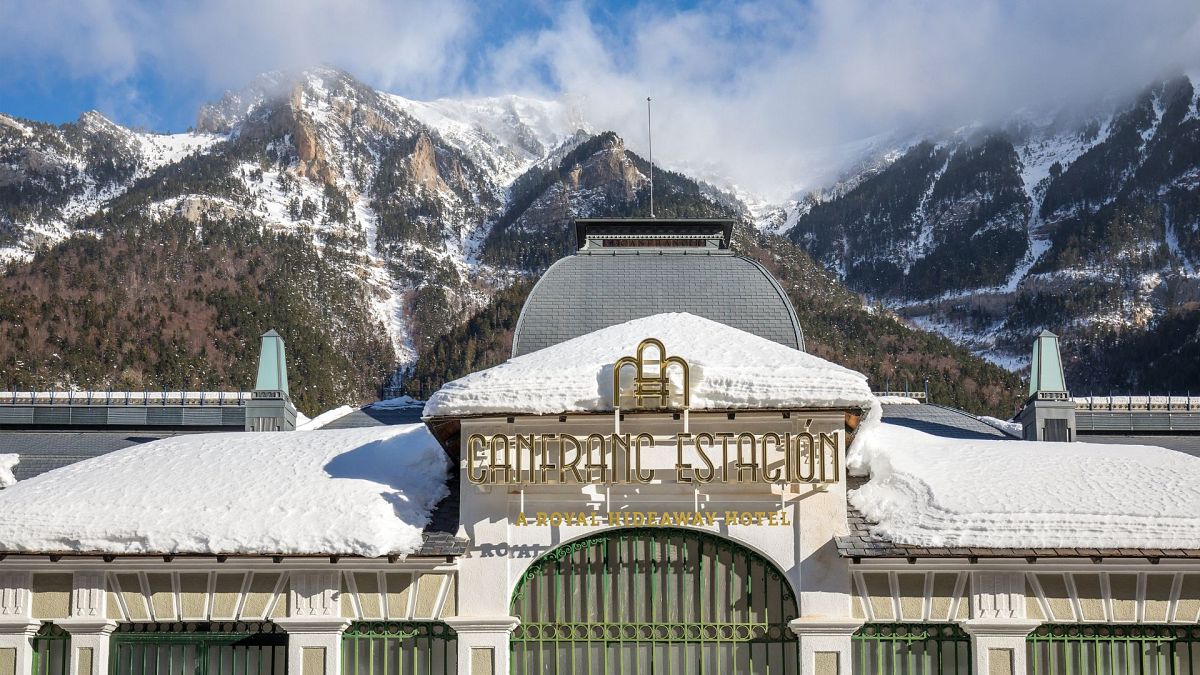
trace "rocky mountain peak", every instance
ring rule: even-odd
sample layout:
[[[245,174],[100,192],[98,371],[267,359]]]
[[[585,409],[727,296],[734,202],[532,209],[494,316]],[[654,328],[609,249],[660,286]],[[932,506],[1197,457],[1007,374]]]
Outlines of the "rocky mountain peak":
[[[602,141],[597,151],[571,168],[566,177],[568,187],[576,190],[582,188],[602,191],[607,199],[619,202],[628,202],[634,200],[639,190],[648,183],[648,178],[640,172],[626,153],[623,139],[611,132],[607,132],[600,137]]]

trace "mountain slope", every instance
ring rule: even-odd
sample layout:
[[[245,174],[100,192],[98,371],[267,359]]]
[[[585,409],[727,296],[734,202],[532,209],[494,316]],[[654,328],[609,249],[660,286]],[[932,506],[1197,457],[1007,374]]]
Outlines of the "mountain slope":
[[[351,378],[313,374],[313,386],[362,398],[386,379],[389,361],[412,367],[414,391],[505,353],[502,326],[518,306],[522,287],[572,248],[571,218],[648,214],[648,165],[611,132],[595,133],[572,104],[515,97],[420,102],[373,90],[342,71],[323,69],[269,74],[201,109],[195,133],[162,136],[125,129],[93,113],[58,127],[0,116],[0,257],[10,262],[3,279],[13,289],[46,289],[49,259],[100,270],[145,256],[145,232],[155,232],[178,251],[169,268],[192,272],[234,257],[255,261],[252,268],[231,267],[228,291],[247,299],[287,298],[297,316],[330,324],[323,341],[370,357]],[[1194,262],[1200,251],[1196,91],[1185,77],[1150,86],[1139,99],[1088,117],[1024,117],[996,127],[973,127],[923,141],[895,144],[901,132],[865,143],[852,171],[836,184],[772,210],[752,201],[764,231],[786,231],[789,241],[749,232],[739,234],[739,251],[763,260],[788,284],[816,351],[870,373],[873,385],[921,386],[928,375],[937,398],[956,403],[981,396],[993,412],[1010,407],[1014,380],[918,327],[933,329],[1006,366],[1021,366],[1031,334],[1044,326],[1062,332],[1077,372],[1116,362],[1098,347],[1118,349],[1139,335],[1181,336],[1158,325],[1177,314],[1185,322],[1199,294]],[[102,387],[139,377],[148,387],[198,381],[244,386],[227,367],[185,375],[153,354],[137,360],[118,350],[94,348],[95,332],[127,330],[118,307],[78,315],[90,343],[67,339],[78,367],[68,372],[52,362],[67,355],[27,343],[38,359],[9,361],[3,377],[22,386],[72,385]],[[655,167],[655,212],[660,216],[730,216],[749,223],[748,203],[707,183]],[[282,247],[303,293],[264,288],[255,274],[271,266],[255,246]],[[190,325],[228,357],[235,344],[217,316],[189,304]],[[181,302],[173,289],[145,299],[148,322],[177,323]],[[26,317],[38,301],[33,291],[15,298],[9,317]],[[1088,382],[1145,382],[1141,374],[1115,371]],[[54,290],[66,304],[83,301],[67,284]],[[251,340],[258,324],[245,319],[236,340]],[[18,328],[16,318],[0,318],[0,332]],[[233,244],[208,232],[238,232]],[[78,259],[82,245],[96,261]]]
[[[660,216],[741,218],[734,241],[736,252],[760,260],[780,281],[798,311],[810,352],[866,373],[874,387],[882,389],[887,384],[922,391],[927,377],[933,401],[991,414],[1010,416],[1018,402],[1021,381],[1015,375],[986,362],[946,339],[908,327],[890,312],[864,307],[859,296],[844,287],[794,244],[779,236],[762,233],[749,225],[743,207],[716,191],[677,173],[655,170],[655,212]],[[407,393],[425,398],[448,380],[501,362],[510,356],[512,332],[533,280],[551,263],[574,249],[572,218],[590,215],[641,216],[649,215],[648,188],[644,177],[649,170],[643,159],[626,150],[616,134],[605,133],[579,145],[556,166],[536,170],[527,197],[509,203],[518,215],[498,220],[484,246],[482,255],[515,264],[531,277],[498,294],[468,322],[449,331],[434,347],[423,352],[406,377]]]
[[[795,222],[786,233],[852,287],[882,300],[920,326],[943,333],[1000,363],[1015,367],[1025,364],[1031,337],[1045,327],[1062,334],[1077,376],[1103,366],[1088,359],[1090,342],[1115,343],[1150,329],[1162,317],[1187,310],[1200,282],[1195,267],[1200,241],[1200,98],[1188,77],[1177,77],[1153,84],[1133,99],[1089,116],[1056,115],[1041,119],[1021,118],[994,127],[975,127],[912,145],[890,162],[846,179],[847,189],[797,206],[774,222]],[[1115,372],[1078,378],[1098,386],[1128,382],[1128,376]]]
[[[34,259],[0,278],[0,371],[6,389],[227,389],[248,390],[253,386],[259,335],[274,327],[287,341],[292,398],[301,410],[311,415],[343,402],[370,399],[394,363],[394,356],[359,287],[327,257],[318,256],[305,238],[271,231],[242,218],[198,225],[177,217],[160,220],[125,217],[118,222],[91,222],[103,236],[74,238],[36,255]]]

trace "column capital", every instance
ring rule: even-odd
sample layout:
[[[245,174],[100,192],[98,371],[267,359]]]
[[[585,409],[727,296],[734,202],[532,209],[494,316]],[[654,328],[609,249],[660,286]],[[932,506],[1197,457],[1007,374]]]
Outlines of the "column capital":
[[[1043,622],[1042,621],[1022,619],[1002,619],[984,618],[982,619],[969,619],[958,622],[965,632],[974,637],[995,637],[999,638],[1010,637],[1024,639]]]
[[[866,619],[850,619],[844,616],[803,616],[787,622],[787,626],[800,637],[807,635],[852,635],[866,623]]]
[[[806,616],[794,619],[789,622],[788,626],[798,637],[813,636],[850,636],[863,626],[866,619],[842,617]]]
[[[289,634],[340,634],[352,623],[352,619],[337,617],[304,616],[300,617],[276,618],[272,622]]]
[[[0,617],[0,635],[23,635],[29,637],[34,636],[41,626],[42,621],[21,617]]]
[[[114,631],[118,624],[115,620],[86,617],[72,617],[68,618],[55,620],[54,624],[64,629],[73,636],[86,634],[102,636],[110,635]]]
[[[457,632],[484,633],[502,633],[508,636],[520,623],[520,618],[505,615],[504,617],[449,617],[442,620]]]

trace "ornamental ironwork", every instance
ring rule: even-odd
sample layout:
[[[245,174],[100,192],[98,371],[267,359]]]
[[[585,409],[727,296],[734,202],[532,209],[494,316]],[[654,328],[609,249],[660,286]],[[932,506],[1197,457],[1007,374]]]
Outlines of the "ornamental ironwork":
[[[787,624],[798,615],[794,594],[785,576],[764,557],[736,543],[706,532],[671,528],[632,528],[611,530],[560,546],[535,561],[515,587],[510,612],[521,621],[512,634],[512,672],[663,672],[716,673],[799,672],[797,639]]]

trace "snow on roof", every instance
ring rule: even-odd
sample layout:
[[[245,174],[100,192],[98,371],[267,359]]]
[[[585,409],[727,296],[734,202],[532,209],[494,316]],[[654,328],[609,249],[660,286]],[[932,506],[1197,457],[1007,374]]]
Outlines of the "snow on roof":
[[[350,405],[343,405],[341,406],[324,412],[311,419],[305,418],[302,423],[298,414],[296,431],[312,431],[320,429],[330,423],[355,411]]]
[[[981,421],[1012,436],[1019,438],[1023,438],[1023,424],[1009,420],[1003,420],[989,416],[983,415],[976,417]]]
[[[15,454],[0,454],[0,489],[14,485],[16,481],[13,470],[19,462],[19,455]]]
[[[617,324],[510,360],[500,365],[447,383],[426,402],[424,416],[492,414],[548,414],[612,410],[612,366],[621,357],[633,354],[641,341],[651,336],[662,340],[668,356],[682,356],[689,364],[691,383],[691,410],[823,407],[867,407],[874,401],[864,375],[794,349],[720,323],[686,313],[664,313]]]
[[[305,433],[248,432],[183,435],[138,445],[67,466],[21,482],[0,492],[0,551],[36,552],[245,554],[402,555],[418,550],[433,507],[447,494],[446,481],[449,463],[442,448],[422,424]]]
[[[850,503],[869,520],[876,522],[875,533],[898,544],[940,547],[1088,548],[1200,548],[1200,458],[1151,446],[947,439],[890,423],[881,423],[855,440],[854,449],[861,453],[872,475],[869,482],[849,494]]]
[[[415,399],[408,395],[404,395],[394,398],[381,400],[367,406],[374,409],[403,409],[419,407],[423,407],[425,402],[420,400]]]

